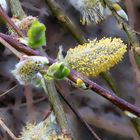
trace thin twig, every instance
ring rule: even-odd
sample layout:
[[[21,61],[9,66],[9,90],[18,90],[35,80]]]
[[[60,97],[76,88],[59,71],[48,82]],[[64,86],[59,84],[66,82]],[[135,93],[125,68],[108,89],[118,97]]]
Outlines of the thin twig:
[[[25,87],[24,94],[25,94],[27,106],[28,118],[28,122],[33,124],[34,122],[35,124],[35,110],[33,102],[33,97],[32,88],[28,85],[26,86]]]
[[[23,58],[23,54],[18,51],[14,48],[2,38],[0,36],[0,43],[2,44],[10,50],[11,50],[13,54],[15,54],[18,58],[22,59]]]
[[[23,9],[22,8],[19,0],[11,0],[9,1],[11,10],[13,15],[20,19],[24,19],[22,18],[26,17],[26,15]]]
[[[33,99],[33,104],[37,104],[44,101],[47,101],[48,98],[46,97],[41,97],[41,98],[34,100]],[[26,107],[27,107],[27,102],[26,102],[24,103],[23,103],[18,106],[19,108]],[[11,109],[15,108],[15,105],[11,105],[10,108]],[[4,107],[4,109],[8,108],[7,109],[10,107]],[[1,107],[1,109],[2,109],[2,108]]]
[[[18,140],[20,139],[16,137],[11,131],[5,124],[0,117],[0,124],[2,127],[9,135],[13,140]]]
[[[135,50],[136,43],[139,47],[140,45],[140,43],[139,43],[137,35],[134,34],[134,29],[133,31],[132,27],[128,26],[130,25],[125,22],[124,21],[117,13],[112,7],[112,3],[107,0],[104,0],[104,1],[110,10],[111,10],[114,17],[118,23],[119,24],[121,24],[123,30],[126,34],[127,35],[129,44],[132,47],[129,50],[129,55],[130,61],[134,63],[131,63],[132,65],[133,70],[136,70],[137,68],[137,73],[135,74],[140,74],[140,71],[138,71],[138,67],[136,67],[140,65],[139,64],[136,58],[134,57],[137,55],[137,51],[136,53]],[[140,132],[139,121],[137,118],[135,121],[135,118],[131,118],[129,119],[136,131],[139,136],[140,136]],[[137,81],[139,81],[139,78],[136,77]]]
[[[19,51],[23,52],[27,55],[41,55],[40,52],[39,52],[28,47],[18,42],[18,40],[8,35],[1,33],[0,34],[1,39],[2,38],[10,44],[16,49]]]
[[[19,86],[17,85],[14,86],[5,92],[1,94],[0,93],[0,97],[2,97],[6,95]]]
[[[5,23],[10,25],[13,30],[21,37],[24,37],[24,35],[17,27],[14,23],[9,17],[8,15],[7,17],[7,15],[4,11],[0,5],[0,19],[1,17],[3,21],[4,20]]]
[[[81,116],[77,110],[76,112],[76,110],[73,106],[72,104],[71,106],[71,104],[66,98],[64,95],[63,90],[61,90],[61,89],[58,85],[57,83],[56,85],[56,89],[57,87],[58,92],[62,98],[69,107],[80,121],[81,121],[83,125],[85,125],[92,135],[93,135],[94,139],[95,140],[101,140],[98,136],[88,124]]]
[[[61,22],[64,26],[65,27],[67,28],[74,38],[78,42],[81,44],[83,44],[86,40],[82,34],[81,33],[77,33],[79,32],[73,23],[66,15],[63,11],[62,13],[62,9],[61,11],[60,9],[56,4],[56,2],[54,2],[51,0],[45,0],[46,2],[46,3],[55,17],[56,17],[59,22]]]
[[[74,135],[73,135],[72,131],[69,126],[68,123],[65,113],[63,109],[63,107],[59,97],[59,95],[56,90],[55,85],[53,80],[47,81],[46,79],[45,81],[47,92],[46,94],[48,95],[48,99],[50,103],[52,106],[54,112],[56,116],[57,121],[61,129],[62,133],[67,134],[73,139],[74,139]]]
[[[72,70],[70,75],[68,77],[69,79],[75,83],[76,83],[76,81],[79,77],[84,82],[87,88],[94,91],[101,96],[105,98],[118,107],[122,110],[124,111],[126,110],[139,117],[140,117],[140,108],[137,107],[129,103],[121,98],[120,98],[117,96],[112,92],[108,90],[107,90],[94,82],[85,77],[81,76],[80,74],[73,70]]]

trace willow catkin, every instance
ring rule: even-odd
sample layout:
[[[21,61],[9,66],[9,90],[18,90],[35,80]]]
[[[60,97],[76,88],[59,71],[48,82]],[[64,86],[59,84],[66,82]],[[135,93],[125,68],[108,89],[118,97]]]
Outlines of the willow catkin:
[[[81,20],[82,24],[90,24],[91,22],[96,23],[97,23],[104,19],[104,8],[100,0],[69,0],[69,1],[72,5],[74,7],[81,13]]]
[[[46,64],[48,63],[48,59],[46,57],[36,56],[32,56],[28,57],[24,60],[19,62],[16,66],[16,67],[12,72],[13,74],[20,84],[25,85],[30,84],[35,77],[36,77],[37,73],[39,73],[39,71],[43,69]]]
[[[110,38],[104,38],[100,40],[99,41],[95,40],[89,42],[82,45],[78,45],[77,47],[69,49],[65,58],[66,61],[71,68],[74,69],[81,74],[88,77],[94,77],[107,70],[108,70],[116,64],[121,60],[123,56],[126,51],[126,46],[121,39],[117,38],[112,39]]]
[[[75,9],[79,11],[81,16],[81,20],[80,20],[83,25],[88,24],[86,25],[91,24],[97,24],[106,18],[107,15],[110,14],[110,11],[105,4],[103,0],[69,0],[69,2]],[[114,3],[121,1],[119,0],[108,0],[109,2]]]

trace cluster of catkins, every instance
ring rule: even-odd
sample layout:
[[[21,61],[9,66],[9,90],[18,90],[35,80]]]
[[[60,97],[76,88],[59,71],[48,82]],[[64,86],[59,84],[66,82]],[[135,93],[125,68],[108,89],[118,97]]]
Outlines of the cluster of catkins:
[[[108,70],[121,60],[123,56],[126,51],[126,46],[121,39],[117,38],[104,38],[100,40],[92,40],[82,45],[79,45],[74,48],[69,49],[65,58],[61,57],[62,58],[63,58],[62,62],[66,63],[62,66],[61,62],[56,65],[50,66],[48,72],[50,75],[54,74],[60,77],[61,75],[61,70],[66,70],[62,68],[66,65],[69,69],[73,69],[80,73],[81,75],[89,77],[94,77],[107,70]],[[28,57],[21,61],[17,64],[15,70],[12,71],[12,72],[16,78],[19,82],[19,83],[25,85],[30,84],[35,80],[42,70],[47,69],[46,64],[50,63],[46,57],[36,56],[28,56]],[[97,23],[103,19],[105,15],[105,9],[104,0],[73,0],[69,0],[70,3],[78,10],[79,10],[82,16],[82,21],[85,23],[93,22]],[[46,31],[45,25],[41,24],[43,23],[38,22],[36,18],[29,16],[18,23],[18,27],[22,30],[23,30],[27,31],[25,32],[28,36],[28,41],[27,45],[33,49],[37,49],[36,45],[39,46],[45,45],[46,43],[45,31]],[[111,2],[112,4],[121,1],[119,0],[105,0]],[[119,9],[117,5],[112,5],[117,9]],[[24,27],[25,24],[25,29]],[[58,71],[56,70],[59,69]]]
[[[82,45],[79,45],[72,49],[72,48],[69,49],[66,56],[64,60],[66,64],[70,69],[74,69],[78,72],[84,76],[90,77],[94,77],[99,75],[100,73],[110,69],[112,67],[120,61],[126,51],[126,46],[121,39],[115,38],[114,39],[110,38],[104,38],[98,41],[96,39]],[[39,72],[45,68],[45,64],[47,64],[49,60],[45,57],[37,56],[29,56],[31,57],[27,57],[24,61],[19,62],[16,66],[15,70],[12,71],[17,80],[23,85],[31,83]]]

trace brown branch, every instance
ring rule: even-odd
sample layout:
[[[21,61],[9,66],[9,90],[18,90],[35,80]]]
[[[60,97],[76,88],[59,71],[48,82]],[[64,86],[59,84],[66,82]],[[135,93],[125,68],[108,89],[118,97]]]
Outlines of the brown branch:
[[[45,0],[45,1],[49,8],[52,13],[63,26],[69,31],[76,41],[80,43],[81,44],[82,44],[87,41],[86,38],[82,35],[83,34],[79,32],[77,28],[66,14],[61,10],[60,9],[56,3],[54,0],[54,2],[51,0]]]
[[[118,107],[122,110],[124,111],[126,110],[134,114],[139,117],[140,117],[140,108],[137,107],[129,103],[121,98],[120,98],[117,96],[112,92],[108,90],[107,90],[94,82],[85,77],[83,77],[78,73],[76,71],[72,70],[70,75],[68,77],[70,80],[76,83],[77,78],[80,78],[82,81],[83,79],[83,81],[87,87],[89,89],[96,92],[96,93],[105,98]]]
[[[10,44],[16,49],[19,51],[20,51],[26,54],[27,55],[42,55],[38,53],[41,53],[37,51],[25,46],[26,45],[24,45],[20,43],[19,43],[17,39],[11,37],[11,36],[3,34],[4,33],[0,33],[0,37],[2,38]]]
[[[0,117],[0,124],[2,128],[6,131],[13,140],[19,140],[11,131],[2,120]]]
[[[13,54],[15,54],[18,58],[22,59],[23,57],[22,58],[23,54],[18,51],[14,48],[7,42],[2,38],[0,36],[0,43],[2,44],[10,50],[11,50]]]
[[[26,98],[27,108],[28,118],[27,118],[29,123],[33,123],[31,124],[35,123],[35,117],[36,119],[35,114],[35,109],[33,103],[33,95],[32,91],[31,86],[27,85],[28,86],[25,86],[24,94]]]
[[[10,0],[9,2],[12,14],[20,19],[24,19],[22,18],[26,17],[26,15],[23,9],[22,8],[19,0]]]
[[[126,110],[134,114],[139,117],[140,117],[140,108],[137,107],[120,98],[117,96],[112,92],[108,90],[107,90],[94,82],[86,78],[81,76],[80,74],[73,70],[72,70],[70,75],[68,77],[70,80],[76,83],[77,78],[80,78],[86,85],[89,89],[94,91],[101,96],[105,98],[111,102],[122,110],[124,111]],[[41,54],[37,51],[35,51],[31,49],[30,50],[28,53],[28,54],[31,53],[32,55]],[[28,50],[27,47],[26,48],[23,44],[22,48],[22,52],[26,54]],[[48,57],[50,64],[54,63],[56,61],[49,57]],[[18,51],[18,49],[21,50],[20,46],[12,46],[15,47]],[[17,45],[16,43],[15,45]],[[10,36],[9,37],[10,39]]]
[[[47,93],[48,99],[49,101],[52,106],[54,112],[56,116],[57,121],[61,129],[62,133],[66,134],[66,135],[68,134],[73,140],[74,138],[74,134],[70,127],[69,126],[66,115],[64,111],[63,106],[59,97],[59,93],[58,95],[56,88],[55,87],[54,81],[52,80],[49,81],[45,80],[46,89],[45,90],[46,95]]]
[[[14,86],[8,90],[1,94],[0,93],[0,97],[2,97],[6,95],[18,87],[18,85],[16,85]]]
[[[45,113],[45,115],[43,117],[43,121],[45,121],[49,116],[53,110],[51,106],[50,105]]]
[[[2,18],[2,19],[5,23],[10,25],[13,30],[21,37],[24,37],[24,35],[17,27],[14,23],[9,17],[8,15],[7,17],[7,15],[4,11],[0,5],[0,18]]]

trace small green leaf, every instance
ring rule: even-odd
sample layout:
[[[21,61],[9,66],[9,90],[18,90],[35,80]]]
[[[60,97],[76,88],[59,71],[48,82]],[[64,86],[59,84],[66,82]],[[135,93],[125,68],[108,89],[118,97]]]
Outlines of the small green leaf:
[[[36,20],[36,22],[35,20],[29,30],[27,36],[28,34],[28,46],[33,49],[37,49],[37,48],[42,46],[45,45],[46,45],[46,38],[45,33],[46,29],[45,25]]]
[[[41,85],[41,79],[36,79],[35,81],[35,85],[36,87],[40,87]]]
[[[57,62],[53,64],[49,67],[47,72],[48,76],[52,77],[56,79],[64,79],[65,77],[69,75],[70,71],[70,69],[65,66],[63,62],[61,62],[59,63]]]

